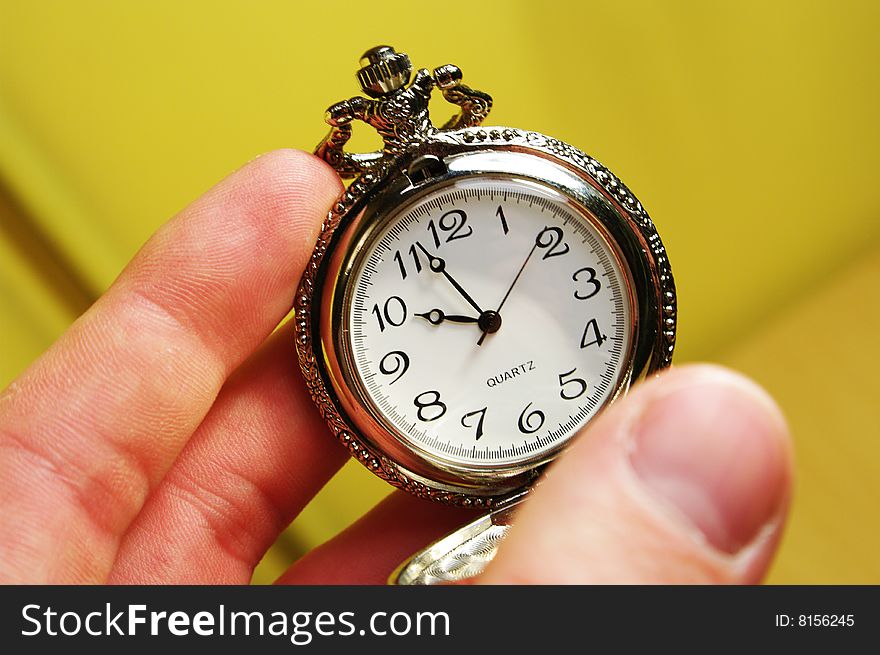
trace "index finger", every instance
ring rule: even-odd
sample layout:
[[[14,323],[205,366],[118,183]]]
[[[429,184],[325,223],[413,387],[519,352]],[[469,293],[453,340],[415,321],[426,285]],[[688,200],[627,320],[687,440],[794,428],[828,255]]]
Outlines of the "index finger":
[[[53,582],[93,582],[105,579],[123,533],[211,405],[226,377],[268,336],[289,309],[323,217],[342,188],[336,174],[317,158],[298,151],[280,151],[258,158],[226,179],[156,232],[103,297],[79,319],[61,339],[0,396],[0,544],[0,578],[6,581]]]

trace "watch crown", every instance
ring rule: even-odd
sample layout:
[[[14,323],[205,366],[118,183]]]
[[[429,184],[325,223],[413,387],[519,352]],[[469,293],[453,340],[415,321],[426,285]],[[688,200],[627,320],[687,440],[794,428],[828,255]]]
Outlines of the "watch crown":
[[[363,54],[360,60],[361,67],[356,74],[364,92],[372,97],[379,97],[393,92],[403,87],[409,82],[412,66],[408,56],[404,53],[398,53],[390,46],[381,45],[370,49]]]

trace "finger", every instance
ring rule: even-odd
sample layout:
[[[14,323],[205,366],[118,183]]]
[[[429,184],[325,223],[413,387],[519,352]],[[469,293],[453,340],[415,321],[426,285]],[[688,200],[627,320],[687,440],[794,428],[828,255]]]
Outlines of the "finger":
[[[548,471],[546,478],[515,516],[514,528],[479,581],[488,583],[756,583],[763,577],[777,544],[788,507],[792,474],[791,450],[786,426],[778,409],[765,393],[744,378],[714,366],[681,367],[639,387],[624,401],[606,411]]]
[[[121,584],[247,584],[258,561],[284,528],[347,459],[347,451],[328,431],[298,374],[292,323],[285,325],[226,382],[215,403],[129,529],[122,542],[109,582]]]
[[[239,170],[159,230],[133,260],[105,295],[0,398],[0,505],[0,569],[7,580],[78,582],[102,580],[110,567],[121,534],[209,408],[228,373],[264,340],[288,310],[320,223],[341,186],[328,166],[303,152],[279,151],[258,159]]]
[[[442,505],[418,498],[397,490],[380,503],[375,508],[338,536],[310,552],[290,567],[278,580],[278,584],[385,584],[392,572],[415,552],[477,516],[477,512]]]

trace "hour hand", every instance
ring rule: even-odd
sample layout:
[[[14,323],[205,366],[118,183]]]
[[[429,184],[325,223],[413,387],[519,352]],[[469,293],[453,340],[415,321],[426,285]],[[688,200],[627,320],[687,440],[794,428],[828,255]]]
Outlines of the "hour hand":
[[[446,314],[441,310],[435,308],[423,313],[418,313],[414,315],[416,316],[424,318],[434,325],[438,325],[446,321],[457,323],[478,323],[479,319],[480,318],[461,315],[451,314]]]
[[[474,309],[482,315],[483,311],[479,306],[467,292],[449,273],[446,269],[446,263],[444,259],[430,254],[426,248],[421,243],[417,241],[415,245],[421,249],[429,260],[429,267],[433,272],[442,274]]]

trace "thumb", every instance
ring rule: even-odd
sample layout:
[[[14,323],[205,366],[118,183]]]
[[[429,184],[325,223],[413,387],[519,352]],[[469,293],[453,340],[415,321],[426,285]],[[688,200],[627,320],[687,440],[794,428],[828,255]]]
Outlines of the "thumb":
[[[479,582],[491,584],[534,583],[756,583],[763,577],[775,550],[788,507],[792,475],[792,457],[788,432],[780,411],[766,393],[745,378],[718,367],[702,365],[679,368],[644,383],[593,422],[561,458],[549,468],[542,483],[518,511],[513,529]]]

